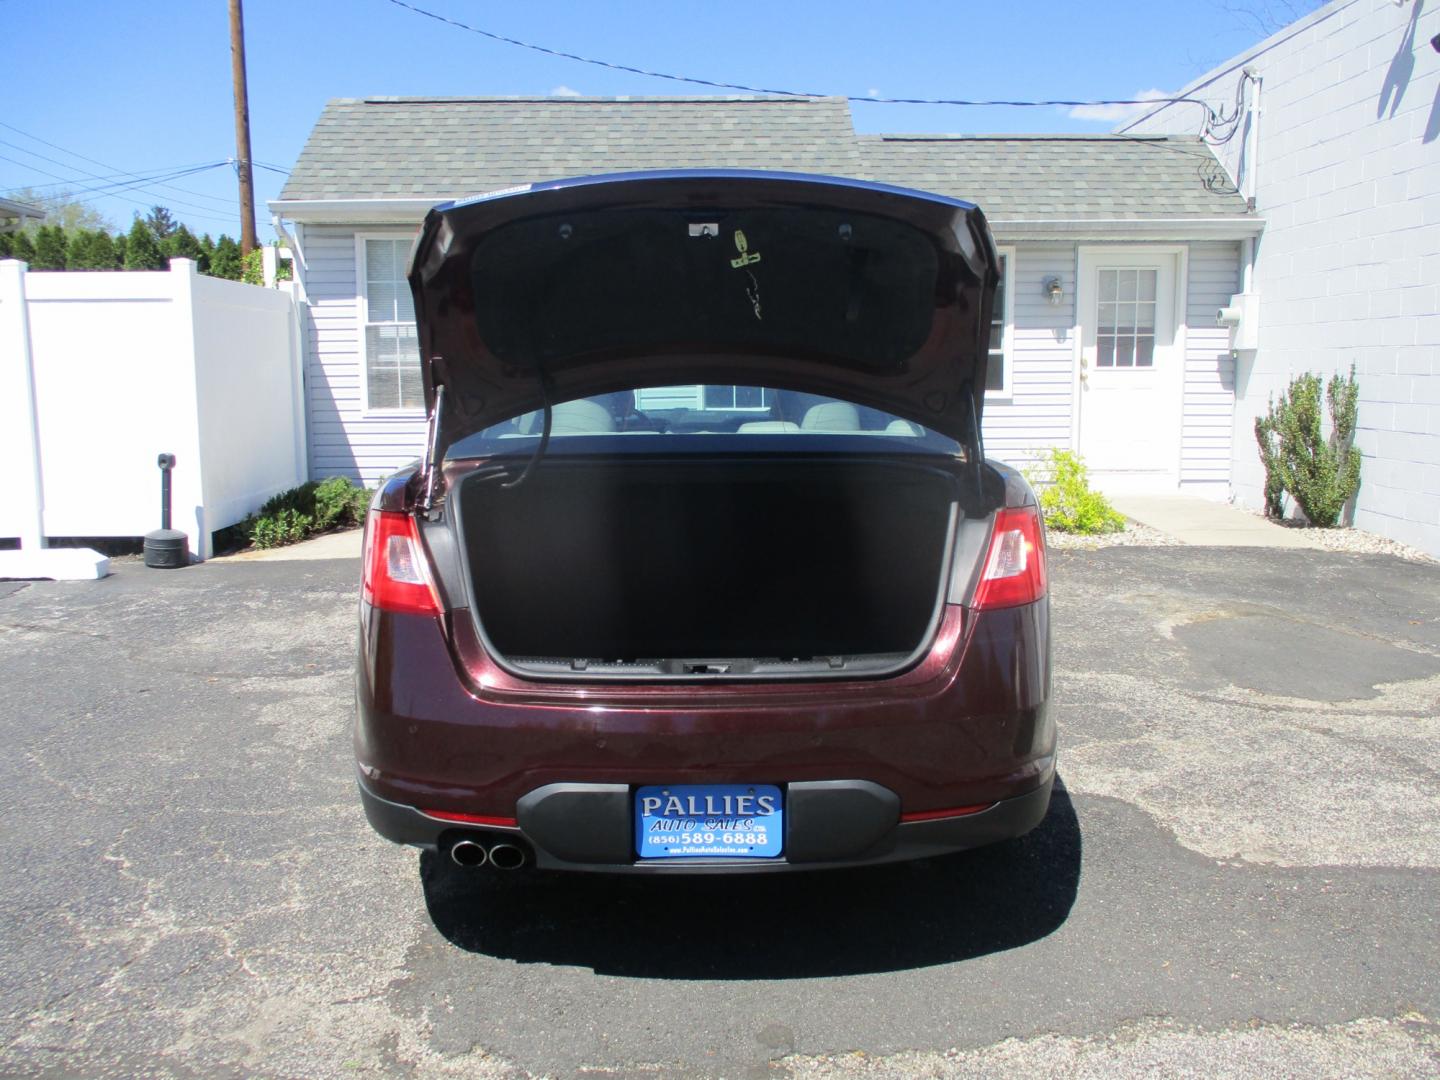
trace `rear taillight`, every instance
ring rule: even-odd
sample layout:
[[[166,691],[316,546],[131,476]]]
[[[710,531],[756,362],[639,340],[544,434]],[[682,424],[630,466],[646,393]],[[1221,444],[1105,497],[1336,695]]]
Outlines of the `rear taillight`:
[[[419,539],[414,519],[409,514],[372,510],[367,519],[363,561],[362,596],[367,603],[386,611],[411,614],[438,615],[439,607]]]
[[[1036,601],[1045,595],[1047,583],[1041,520],[1036,506],[999,510],[973,606],[978,610],[1012,607]]]

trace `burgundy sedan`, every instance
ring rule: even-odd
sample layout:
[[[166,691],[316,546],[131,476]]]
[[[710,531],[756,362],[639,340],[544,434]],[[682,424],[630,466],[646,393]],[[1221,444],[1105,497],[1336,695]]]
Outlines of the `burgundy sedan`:
[[[1045,536],[1033,494],[1020,474],[984,457],[980,429],[998,258],[982,212],[967,202],[872,183],[792,174],[703,171],[614,175],[544,183],[436,207],[418,237],[410,270],[431,426],[426,458],[384,484],[366,524],[355,745],[362,802],[373,828],[392,841],[444,852],[461,865],[647,873],[738,873],[868,864],[933,856],[1024,834],[1045,817],[1054,777]]]

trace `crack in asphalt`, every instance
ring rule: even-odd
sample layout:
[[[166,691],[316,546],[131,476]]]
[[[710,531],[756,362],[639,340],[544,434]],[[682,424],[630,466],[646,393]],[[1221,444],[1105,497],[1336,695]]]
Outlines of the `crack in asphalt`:
[[[0,905],[0,1041],[8,1069],[94,1076],[515,1076],[567,1074],[956,1076],[1245,1074],[1244,1063],[1282,1075],[1434,1075],[1440,880],[1440,797],[1430,763],[1440,751],[1434,683],[1421,677],[1382,685],[1375,701],[1307,701],[1229,686],[1154,625],[1152,605],[1129,600],[1137,577],[1178,606],[1227,607],[1191,572],[1221,565],[1203,550],[1167,549],[1161,554],[1093,553],[1078,576],[1058,557],[1053,568],[1062,789],[1045,824],[1025,840],[953,859],[866,873],[684,883],[462,874],[373,838],[354,800],[349,735],[354,563],[190,569],[182,587],[121,569],[102,592],[41,585],[5,595],[14,614],[68,617],[80,636],[8,634],[0,662],[0,734],[12,751],[0,764],[10,828],[0,832]],[[1350,611],[1370,566],[1260,552],[1225,555],[1223,570],[1262,599],[1291,573],[1344,573],[1348,591],[1314,589],[1295,599],[1315,627],[1364,618],[1372,641],[1409,625],[1385,605],[1440,603],[1439,576],[1408,571],[1375,610]],[[277,672],[278,656],[320,665]]]

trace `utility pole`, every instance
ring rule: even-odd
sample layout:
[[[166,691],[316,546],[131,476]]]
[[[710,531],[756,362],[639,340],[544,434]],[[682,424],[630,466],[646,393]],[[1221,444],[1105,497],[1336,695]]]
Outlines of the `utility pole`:
[[[237,169],[241,215],[241,254],[248,255],[256,246],[256,234],[250,136],[242,4],[242,0],[229,0],[229,8],[235,123],[236,127]]]

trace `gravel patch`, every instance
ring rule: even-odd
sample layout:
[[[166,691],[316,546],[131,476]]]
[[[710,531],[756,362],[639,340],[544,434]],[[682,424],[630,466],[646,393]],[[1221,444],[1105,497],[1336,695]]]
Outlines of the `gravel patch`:
[[[1433,563],[1439,561],[1425,551],[1386,537],[1354,528],[1342,527],[1329,529],[1317,528],[1293,519],[1277,522],[1256,509],[1246,511],[1266,521],[1274,528],[1302,530],[1306,538],[1325,550],[1345,553],[1366,554],[1386,554],[1414,562]]]
[[[1355,554],[1385,554],[1414,562],[1434,564],[1440,561],[1422,550],[1392,539],[1354,528],[1323,529],[1292,521],[1276,522],[1259,511],[1246,511],[1278,530],[1298,529],[1318,547],[1328,551]],[[1096,535],[1071,534],[1052,529],[1047,532],[1047,545],[1053,550],[1092,550],[1120,546],[1136,546],[1159,547],[1184,546],[1184,542],[1162,531],[1134,521],[1127,521],[1126,528],[1120,532]]]
[[[1161,531],[1133,521],[1128,521],[1125,529],[1119,532],[1095,535],[1086,535],[1066,533],[1051,529],[1047,533],[1047,543],[1050,548],[1060,550],[1091,550],[1119,546],[1184,546],[1183,542]]]

